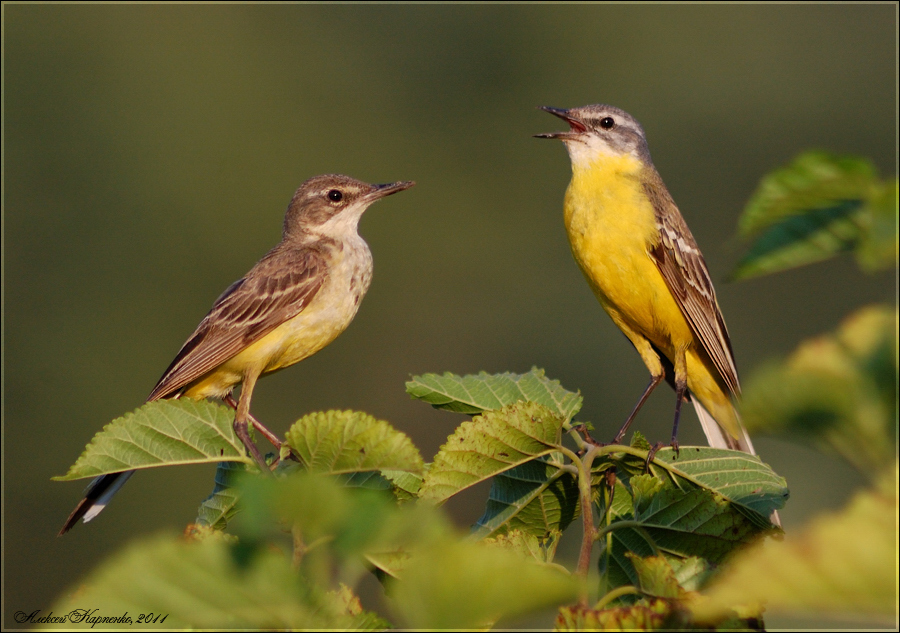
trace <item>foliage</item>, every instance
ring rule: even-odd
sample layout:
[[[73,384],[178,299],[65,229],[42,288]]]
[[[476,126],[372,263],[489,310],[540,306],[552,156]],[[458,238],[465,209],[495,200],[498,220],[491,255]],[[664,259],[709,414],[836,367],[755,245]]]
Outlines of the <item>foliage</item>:
[[[53,478],[58,481],[81,479],[126,470],[170,465],[214,463],[226,461],[253,462],[244,453],[243,445],[233,432],[232,425],[234,414],[232,409],[211,402],[175,399],[147,403],[135,411],[112,421],[92,439],[82,454],[65,475]]]
[[[536,368],[524,374],[415,375],[405,386],[410,396],[437,408],[473,416],[459,425],[427,465],[409,438],[386,422],[352,410],[305,415],[291,427],[269,473],[260,473],[231,430],[232,411],[214,404],[185,401],[153,402],[105,427],[63,479],[76,479],[129,469],[217,461],[214,490],[183,537],[157,536],[136,543],[99,566],[74,596],[64,598],[53,610],[62,614],[88,602],[102,614],[154,614],[153,626],[168,628],[483,628],[506,623],[533,610],[555,608],[557,630],[616,629],[762,628],[761,609],[866,611],[883,619],[897,607],[890,547],[896,548],[897,310],[875,306],[853,316],[835,333],[803,344],[786,362],[761,371],[745,391],[743,418],[756,430],[797,434],[839,453],[878,482],[876,491],[861,494],[846,512],[820,520],[800,534],[775,542],[761,537],[781,532],[768,519],[788,498],[786,483],[755,455],[695,446],[656,451],[637,433],[629,445],[599,445],[583,437],[584,425],[575,420],[583,399]],[[881,184],[866,161],[808,153],[765,179],[747,209],[741,230],[761,236],[734,275],[746,277],[805,264],[851,248],[867,271],[896,260],[896,181]],[[450,498],[486,480],[492,483],[483,514],[467,536],[458,534],[439,507]],[[580,527],[581,550],[573,570],[554,560],[561,533]],[[359,583],[372,572],[381,581],[387,606],[363,606],[357,594]]]
[[[748,429],[789,435],[839,455],[873,482],[874,488],[859,493],[844,511],[821,516],[797,534],[788,534],[783,542],[760,544],[739,554],[722,576],[707,589],[705,599],[694,603],[694,615],[700,623],[707,617],[717,621],[736,604],[766,605],[770,611],[834,618],[836,623],[849,616],[896,627],[898,610],[896,566],[897,555],[898,317],[897,306],[866,306],[845,319],[837,331],[804,342],[783,362],[773,363],[757,372],[744,391],[742,414]],[[735,272],[737,278],[799,266],[850,249],[865,272],[898,264],[898,180],[878,181],[870,163],[862,159],[809,153],[765,178],[742,218],[743,234],[761,234]]]
[[[863,158],[833,155],[822,152],[808,152],[798,157],[789,165],[766,176],[749,202],[740,222],[740,232],[744,237],[756,236],[755,242],[732,274],[735,279],[749,278],[823,260],[843,251],[853,251],[860,265],[866,270],[873,271],[889,267],[897,262],[898,246],[896,227],[897,219],[897,179],[880,181],[871,162]]]
[[[188,539],[157,537],[138,544],[101,566],[78,595],[106,614],[124,611],[166,613],[165,627],[384,628],[389,621],[415,628],[483,627],[537,609],[577,602],[586,607],[589,594],[628,586],[653,597],[645,570],[652,559],[678,570],[676,585],[695,588],[738,547],[773,528],[766,517],[786,501],[786,483],[754,456],[717,449],[684,447],[679,455],[666,448],[647,467],[648,447],[639,436],[633,446],[597,446],[583,442],[572,419],[582,399],[535,369],[525,375],[417,376],[408,383],[410,394],[449,411],[476,407],[481,413],[460,425],[426,468],[410,439],[387,423],[354,411],[309,414],[290,427],[272,477],[259,476],[247,461],[219,463],[214,492],[202,504]],[[589,590],[586,558],[573,573],[554,561],[559,535],[582,514],[590,507],[584,550],[601,549],[602,581]],[[451,497],[488,478],[493,482],[485,513],[469,537],[458,535],[437,507]],[[142,428],[170,411],[170,402],[157,402],[98,434],[91,446],[104,446],[132,425]],[[390,602],[388,614],[378,614],[361,608],[354,589],[370,570],[381,579]],[[191,438],[210,426],[221,410],[209,404],[205,413],[181,419],[181,438]],[[179,461],[190,448],[186,440],[169,438],[171,459]],[[123,460],[136,451],[122,450],[120,469],[140,465]],[[59,613],[75,607],[74,601],[58,605]],[[688,612],[676,607],[686,626]],[[595,512],[601,529],[594,529]]]
[[[858,493],[844,512],[827,514],[817,518],[798,535],[780,542],[761,544],[742,553],[709,591],[708,599],[696,605],[697,616],[718,618],[735,604],[743,602],[766,603],[769,609],[832,615],[836,620],[851,615],[878,623],[887,621],[898,612],[898,598],[896,590],[896,557],[889,554],[897,549],[896,521],[898,506],[897,481],[898,473],[896,464],[887,470],[877,488]]]

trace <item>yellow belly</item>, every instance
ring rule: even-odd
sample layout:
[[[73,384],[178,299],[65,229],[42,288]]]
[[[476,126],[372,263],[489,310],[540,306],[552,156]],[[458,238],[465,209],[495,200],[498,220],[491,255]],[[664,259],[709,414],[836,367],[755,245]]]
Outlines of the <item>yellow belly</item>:
[[[602,162],[586,166],[573,166],[573,177],[566,194],[564,213],[566,227],[574,257],[605,311],[635,346],[651,373],[663,371],[657,355],[647,344],[647,340],[677,367],[677,360],[683,353],[688,387],[719,423],[734,436],[738,436],[738,423],[727,389],[697,340],[650,253],[659,239],[655,211],[641,184],[640,175],[641,163],[630,156],[603,157]]]
[[[639,177],[640,164],[635,158],[627,157],[605,159],[603,167],[575,171],[566,195],[565,221],[574,257],[603,307],[617,325],[627,333],[631,331],[644,336],[671,358],[677,348],[685,349],[692,344],[694,338],[689,326],[649,252],[658,239],[654,208],[644,193]]]

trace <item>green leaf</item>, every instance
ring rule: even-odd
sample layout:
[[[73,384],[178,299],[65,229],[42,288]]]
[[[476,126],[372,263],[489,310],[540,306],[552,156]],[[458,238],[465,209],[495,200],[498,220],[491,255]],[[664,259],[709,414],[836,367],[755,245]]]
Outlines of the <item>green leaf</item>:
[[[741,219],[740,230],[743,236],[757,235],[755,242],[732,274],[733,279],[749,278],[823,260],[845,250],[856,250],[861,265],[868,270],[882,268],[897,260],[897,206],[896,181],[882,183],[877,179],[873,165],[868,160],[850,156],[838,156],[820,152],[809,152],[798,157],[793,163],[766,176],[747,206]]]
[[[790,164],[765,176],[750,200],[741,218],[739,228],[742,235],[747,236],[755,234],[784,220],[810,210],[831,208],[836,202],[866,199],[871,193],[873,185],[877,182],[875,169],[870,160],[852,156],[840,156],[818,151],[811,151],[800,155]]]
[[[729,278],[734,280],[747,279],[825,260],[841,252],[852,250],[857,246],[863,234],[863,226],[860,217],[861,201],[840,201],[833,206],[808,211],[803,215],[787,218],[777,225],[772,227],[757,239],[746,255],[741,260]]]
[[[224,530],[237,511],[237,504],[240,497],[238,491],[235,487],[236,474],[247,472],[244,464],[231,462],[220,462],[217,467],[215,475],[215,483],[213,492],[202,502],[198,511],[197,524],[211,527],[217,530]]]
[[[582,407],[581,394],[568,391],[561,387],[558,381],[547,379],[543,369],[533,368],[530,372],[523,374],[506,373],[490,375],[485,372],[461,377],[448,372],[443,375],[429,374],[414,377],[406,385],[407,393],[413,398],[425,401],[434,407],[461,413],[478,414],[487,411],[497,410],[520,401],[529,401],[543,405],[568,422]]]
[[[549,566],[536,563],[503,548],[480,543],[448,539],[418,551],[405,565],[400,580],[392,585],[393,605],[408,628],[460,630],[491,625],[502,617],[512,617],[572,600],[577,594],[577,585],[573,578]]]
[[[494,476],[485,512],[473,529],[478,536],[485,536],[517,530],[543,539],[555,531],[563,531],[580,513],[577,478],[571,473],[563,469],[565,462],[560,454],[553,453],[543,458],[531,460]]]
[[[787,500],[789,493],[785,480],[774,473],[768,465],[762,462],[758,456],[738,451],[700,447],[683,447],[677,457],[674,451],[667,448],[656,453],[656,459],[666,464],[668,473],[686,480],[723,496],[763,528],[770,527],[768,518],[772,512],[782,508]],[[659,466],[655,462],[651,468],[655,469]]]
[[[418,499],[420,489],[424,480],[424,475],[402,471],[390,470],[383,470],[382,475],[390,481],[394,495],[400,502],[404,502]]]
[[[53,477],[57,481],[68,481],[128,470],[161,466],[235,461],[253,463],[245,454],[243,443],[235,436],[232,427],[235,412],[227,407],[203,400],[169,399],[147,403],[135,411],[114,420],[93,438],[77,461],[64,476]]]
[[[380,472],[374,471],[365,471],[344,474],[337,476],[337,480],[345,486],[349,488],[360,488],[368,490],[373,490],[388,491],[392,489],[390,481],[383,476]]]
[[[391,628],[390,623],[374,613],[365,611],[359,599],[350,588],[342,583],[340,589],[329,594],[335,598],[337,604],[341,605],[344,611],[355,618],[354,625],[354,630],[379,631]]]
[[[785,432],[797,435],[843,457],[861,472],[873,476],[893,461],[896,449],[897,396],[896,387],[898,376],[897,345],[898,312],[888,306],[869,306],[848,317],[837,331],[804,342],[786,361],[756,373],[747,384],[742,401],[742,417],[748,428],[766,432]]]
[[[669,560],[662,556],[640,557],[628,552],[626,555],[633,565],[637,575],[639,589],[646,595],[663,598],[678,599],[686,593],[678,581]]]
[[[888,182],[873,195],[870,201],[869,226],[857,251],[857,258],[861,267],[866,271],[871,272],[898,265],[898,231],[900,227],[898,221],[898,180],[895,178]]]
[[[459,426],[457,430],[440,449],[424,480],[420,493],[421,498],[440,503],[462,490],[533,459],[553,452],[558,445],[563,419],[541,405],[529,402],[505,406],[500,411],[489,411]]]
[[[245,544],[252,545],[283,531],[283,525],[299,525],[308,541],[313,541],[330,535],[352,515],[352,498],[344,487],[331,476],[303,471],[297,471],[280,478],[242,477],[238,481],[242,504],[242,511],[234,521],[235,532]]]
[[[291,566],[290,559],[271,549],[260,550],[248,566],[240,567],[235,563],[231,548],[224,538],[207,538],[197,543],[169,536],[157,536],[136,542],[106,561],[78,586],[77,593],[55,605],[54,613],[73,613],[89,604],[95,618],[122,616],[127,612],[134,621],[138,614],[152,613],[166,617],[164,622],[157,621],[152,627],[180,630],[191,629],[372,629],[374,617],[350,605],[345,597],[335,593],[329,594],[309,585]],[[121,622],[92,627],[122,629]],[[65,625],[67,629],[79,625],[87,628],[90,623],[82,621]]]
[[[787,494],[784,482],[754,456],[721,449],[684,447],[678,460],[671,449],[660,450],[648,474],[635,474],[627,467],[618,467],[608,526],[602,528],[600,567],[606,575],[602,592],[621,586],[639,584],[639,576],[629,556],[665,556],[672,568],[684,574],[679,580],[697,583],[690,574],[705,574],[703,567],[685,566],[690,558],[699,558],[713,565],[720,563],[738,547],[746,544],[772,526],[766,518],[773,510],[782,507]],[[617,462],[619,457],[603,457],[598,467],[605,461]]]
[[[306,544],[319,543],[316,551],[326,551],[322,544],[327,543],[329,552],[347,560],[371,555],[375,558],[392,556],[403,548],[414,548],[420,543],[427,543],[449,532],[449,523],[435,508],[425,505],[405,504],[399,507],[391,495],[382,491],[346,487],[331,476],[313,473],[299,472],[281,479],[257,477],[243,478],[240,483],[244,509],[235,522],[236,532],[244,543],[258,543],[282,531],[284,525],[292,526]],[[311,572],[315,581],[330,577],[330,564],[320,579],[318,569]]]
[[[286,434],[285,439],[306,469],[319,473],[340,474],[387,469],[417,472],[422,472],[424,465],[417,449],[406,435],[396,430],[388,423],[361,412],[347,411],[329,411],[309,414],[297,421]]]
[[[844,511],[821,516],[799,533],[791,533],[783,541],[765,543],[741,553],[708,590],[708,600],[697,605],[694,612],[701,618],[715,617],[738,604],[765,603],[770,612],[802,614],[815,613],[818,618],[832,617],[837,627],[847,617],[871,619],[874,626],[895,626],[897,609],[897,523],[898,501],[897,488],[898,468],[896,463],[883,474],[883,484],[879,489],[859,493]]]
[[[521,556],[543,564],[552,564],[561,532],[555,531],[543,538],[539,538],[531,534],[518,530],[510,530],[503,534],[482,539],[482,542],[492,546],[506,549],[515,552]]]

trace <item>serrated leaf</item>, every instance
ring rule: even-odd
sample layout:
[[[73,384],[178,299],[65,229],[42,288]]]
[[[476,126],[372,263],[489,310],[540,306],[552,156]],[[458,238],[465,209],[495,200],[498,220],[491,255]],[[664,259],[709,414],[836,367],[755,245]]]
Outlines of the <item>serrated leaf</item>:
[[[515,552],[519,555],[542,564],[549,564],[553,561],[561,532],[555,531],[543,538],[539,538],[520,530],[511,530],[496,536],[482,539],[482,542],[491,546],[503,548]]]
[[[237,567],[231,548],[223,538],[207,538],[201,541],[186,541],[167,536],[158,536],[134,543],[104,563],[81,584],[76,595],[55,605],[53,612],[67,614],[84,609],[85,600],[94,611],[92,618],[152,613],[166,615],[165,621],[153,623],[153,628],[190,629],[309,629],[338,628],[342,629],[371,628],[371,615],[352,608],[337,595],[328,595],[310,586],[291,566],[290,559],[275,550],[261,550],[247,567]],[[121,629],[122,623],[113,623],[94,627]]]
[[[578,487],[577,480],[573,474],[562,469],[564,463],[560,455],[554,454],[541,459],[532,460],[494,476],[485,511],[474,527],[475,535],[484,536],[518,530],[538,538],[544,538],[556,531],[563,531],[580,513]]]
[[[391,482],[379,472],[375,471],[364,471],[344,474],[337,477],[337,481],[349,488],[360,488],[368,490],[374,490],[387,491],[392,489]]]
[[[722,561],[736,546],[747,543],[761,531],[757,527],[727,501],[705,490],[697,489],[686,492],[666,488],[653,497],[652,503],[630,518],[639,522],[640,528],[628,528],[614,532],[614,537],[624,544],[645,542],[642,553],[629,544],[627,550],[645,555],[657,551],[680,558],[698,556],[716,563]],[[625,533],[633,531],[632,538],[626,539]]]
[[[498,411],[489,411],[461,425],[441,448],[425,477],[420,493],[421,498],[440,503],[462,490],[533,459],[553,452],[558,444],[563,420],[545,407],[532,403],[520,403],[507,406]]]
[[[698,557],[688,557],[683,559],[678,559],[668,558],[667,562],[675,574],[675,578],[681,587],[687,591],[698,591],[701,587],[705,585],[716,569],[716,568],[703,559]]]
[[[436,408],[462,413],[477,414],[487,411],[497,410],[520,401],[531,401],[545,406],[568,421],[580,410],[583,401],[580,393],[564,390],[558,381],[547,379],[543,369],[533,368],[530,372],[523,374],[506,373],[490,375],[485,372],[475,375],[459,376],[448,372],[442,375],[428,374],[413,377],[406,385],[407,392],[411,397],[427,402]]]
[[[199,525],[212,527],[217,530],[224,530],[237,511],[237,504],[240,498],[235,482],[236,474],[247,472],[244,464],[231,462],[220,462],[216,468],[214,489],[212,493],[201,503],[196,521]]]
[[[686,447],[681,449],[678,458],[672,449],[663,449],[656,454],[656,458],[668,465],[669,473],[686,479],[702,487],[720,494],[737,506],[757,516],[759,525],[764,528],[770,527],[768,518],[773,511],[783,508],[789,494],[786,481],[774,473],[768,465],[762,462],[758,456],[738,451],[700,447]]]
[[[879,489],[859,493],[844,511],[820,516],[800,533],[788,533],[783,541],[763,543],[740,554],[707,592],[709,600],[696,605],[695,612],[699,617],[713,617],[736,604],[765,603],[767,610],[783,613],[815,613],[817,617],[834,617],[836,625],[846,617],[871,619],[885,626],[895,625],[897,609],[897,525],[898,499],[896,486],[898,471],[896,462],[884,475],[887,484]]]
[[[405,565],[400,582],[393,585],[393,606],[408,628],[459,630],[487,626],[502,617],[510,617],[573,600],[577,592],[577,584],[574,579],[548,566],[535,563],[502,548],[488,546],[482,543],[447,539],[417,552]]]
[[[304,467],[313,472],[339,474],[387,469],[421,472],[424,464],[417,449],[406,435],[396,430],[388,423],[361,412],[347,411],[329,411],[309,414],[297,421],[285,435],[286,442],[299,458]]]
[[[227,407],[203,400],[171,399],[146,403],[141,408],[114,420],[97,433],[66,475],[52,478],[58,482],[86,478],[121,471],[162,466],[234,461],[253,463],[246,455],[243,443],[233,434],[234,411]]]
[[[667,557],[673,569],[680,569],[687,559],[696,557],[714,565],[720,563],[738,547],[745,545],[772,526],[766,518],[773,510],[781,507],[787,494],[784,482],[754,456],[721,449],[683,447],[679,459],[670,448],[659,451],[649,473],[636,475],[625,468],[618,468],[614,494],[600,560],[601,572],[605,572],[603,591],[620,586],[639,584],[637,572],[628,557],[629,553],[642,557],[654,555]]]
[[[421,487],[424,480],[424,475],[422,474],[391,470],[383,470],[382,475],[391,482],[393,492],[398,501],[403,502],[410,501],[418,498]]]

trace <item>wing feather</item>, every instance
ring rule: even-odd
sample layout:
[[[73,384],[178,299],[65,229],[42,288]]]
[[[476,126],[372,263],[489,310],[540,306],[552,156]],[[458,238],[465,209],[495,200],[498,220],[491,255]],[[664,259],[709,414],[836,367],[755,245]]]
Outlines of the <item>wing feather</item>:
[[[280,245],[263,258],[247,275],[230,286],[217,300],[210,311],[182,347],[149,396],[148,400],[155,400],[173,395],[183,388],[223,363],[288,320],[298,315],[312,300],[326,279],[325,253],[315,248],[285,248]]]
[[[660,240],[652,249],[651,254],[683,314],[716,368],[721,378],[732,394],[740,395],[740,385],[729,335],[717,301],[710,275],[704,259],[683,217],[656,173],[656,178],[645,183],[644,187],[654,206]]]

